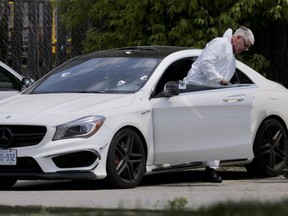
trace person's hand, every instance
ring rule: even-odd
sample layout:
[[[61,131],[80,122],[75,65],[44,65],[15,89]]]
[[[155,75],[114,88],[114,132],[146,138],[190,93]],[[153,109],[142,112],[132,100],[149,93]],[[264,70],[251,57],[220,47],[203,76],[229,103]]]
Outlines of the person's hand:
[[[223,79],[220,81],[220,85],[229,85],[229,81]]]

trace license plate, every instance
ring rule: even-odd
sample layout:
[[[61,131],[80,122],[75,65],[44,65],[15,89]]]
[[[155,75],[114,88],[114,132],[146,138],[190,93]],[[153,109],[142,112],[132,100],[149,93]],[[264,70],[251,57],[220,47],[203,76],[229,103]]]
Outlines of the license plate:
[[[0,165],[16,165],[17,161],[17,154],[16,150],[0,150]]]

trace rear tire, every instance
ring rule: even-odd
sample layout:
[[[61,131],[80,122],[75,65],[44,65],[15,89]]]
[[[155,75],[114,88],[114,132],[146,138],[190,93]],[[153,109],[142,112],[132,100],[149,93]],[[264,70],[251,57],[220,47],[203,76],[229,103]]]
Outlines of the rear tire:
[[[114,137],[112,141],[108,152],[106,169],[107,171],[107,177],[108,183],[114,187],[119,188],[132,188],[137,186],[141,180],[143,175],[145,171],[146,163],[146,154],[143,145],[143,143],[138,134],[134,131],[126,128],[118,132]]]
[[[253,147],[254,154],[255,158],[253,159],[252,163],[247,165],[246,168],[249,173],[255,176],[262,177],[274,177],[283,174],[283,171],[287,164],[288,156],[288,145],[287,132],[283,125],[279,121],[275,119],[268,119],[263,122],[258,131],[256,135]]]

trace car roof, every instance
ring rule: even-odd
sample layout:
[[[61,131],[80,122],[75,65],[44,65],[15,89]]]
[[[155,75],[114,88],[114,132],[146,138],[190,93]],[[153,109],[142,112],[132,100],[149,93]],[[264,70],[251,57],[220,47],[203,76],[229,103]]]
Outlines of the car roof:
[[[130,46],[132,47],[127,47],[111,49],[107,50],[99,51],[84,55],[79,56],[78,58],[86,58],[107,57],[128,57],[126,56],[133,57],[147,58],[148,57],[153,58],[157,58],[162,59],[172,53],[183,50],[192,49],[194,49],[190,47],[172,46]]]

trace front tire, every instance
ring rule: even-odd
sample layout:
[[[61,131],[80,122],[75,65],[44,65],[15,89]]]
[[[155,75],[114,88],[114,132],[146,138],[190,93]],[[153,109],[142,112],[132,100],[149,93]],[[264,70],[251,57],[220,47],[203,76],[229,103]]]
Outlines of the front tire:
[[[262,177],[274,177],[282,174],[285,167],[286,167],[288,158],[288,145],[287,132],[283,125],[279,121],[275,119],[269,119],[264,121],[260,127],[256,135],[253,147],[254,154],[255,158],[253,159],[252,163],[246,166],[246,168],[251,174],[256,175]]]
[[[106,169],[107,171],[107,179],[109,183],[113,186],[117,188],[132,188],[137,186],[141,180],[143,175],[145,171],[146,161],[146,156],[142,141],[139,136],[136,132],[130,129],[126,128],[118,132],[113,138],[108,152]]]

